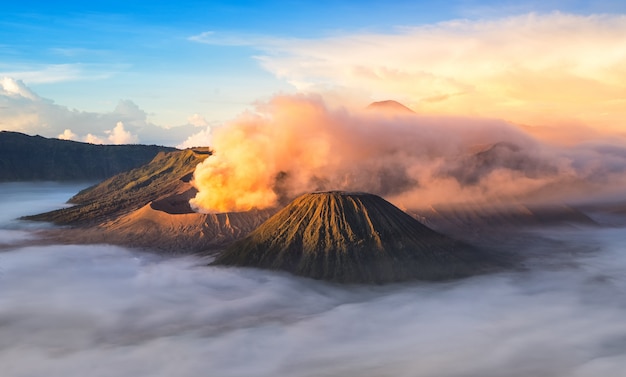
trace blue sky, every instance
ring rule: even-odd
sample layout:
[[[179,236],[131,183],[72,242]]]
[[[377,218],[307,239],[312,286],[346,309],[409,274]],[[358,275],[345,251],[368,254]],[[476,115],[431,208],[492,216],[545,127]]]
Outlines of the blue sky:
[[[480,20],[498,19],[531,12],[546,13],[557,11],[574,14],[618,14],[626,12],[626,1],[483,1],[461,0],[443,2],[429,1],[362,1],[89,1],[38,2],[26,1],[7,2],[0,14],[0,75],[19,80],[36,95],[69,109],[97,114],[113,112],[120,100],[130,101],[147,114],[145,121],[157,126],[170,127],[186,124],[190,115],[197,114],[213,126],[231,119],[256,101],[267,99],[277,93],[290,93],[301,89],[282,76],[279,69],[269,69],[257,57],[266,53],[273,40],[319,40],[357,33],[393,33],[400,28],[434,24],[457,19]],[[9,121],[5,119],[1,128],[11,128]],[[193,38],[210,32],[210,38]]]

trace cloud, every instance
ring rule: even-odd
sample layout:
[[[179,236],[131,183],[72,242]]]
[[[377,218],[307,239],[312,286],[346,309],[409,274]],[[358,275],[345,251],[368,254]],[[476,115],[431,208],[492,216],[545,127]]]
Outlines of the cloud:
[[[113,144],[128,144],[137,143],[138,137],[132,134],[124,129],[124,124],[120,120],[116,125],[111,131],[107,131],[108,136],[108,140]]]
[[[499,120],[480,118],[441,116],[427,116],[406,112],[353,110],[328,106],[321,97],[313,95],[277,96],[266,104],[259,104],[256,113],[246,113],[231,123],[215,130],[213,137],[214,155],[196,167],[193,184],[200,190],[191,203],[200,212],[219,212],[238,211],[276,206],[302,193],[323,190],[365,191],[378,194],[405,208],[418,208],[440,203],[475,202],[498,200],[564,201],[589,195],[600,195],[610,189],[624,188],[626,183],[626,143],[616,141],[582,145],[575,148],[553,147],[536,140],[521,128]]]
[[[19,97],[34,100],[38,99],[39,97],[29,89],[26,86],[21,80],[16,80],[10,77],[3,77],[0,81],[0,94],[4,96]]]
[[[80,139],[82,141],[94,144],[136,144],[138,141],[138,137],[125,129],[124,127],[124,123],[120,121],[110,130],[105,130],[104,133],[107,137],[99,136],[89,133]],[[78,136],[69,129],[66,129],[63,133],[58,136],[59,139],[68,140],[79,140]]]
[[[197,127],[205,127],[209,125],[205,118],[199,114],[196,113],[191,116],[190,115],[187,119],[188,123]]]
[[[223,46],[252,46],[267,45],[272,43],[273,38],[254,34],[230,33],[226,32],[206,31],[189,37],[188,40],[195,42],[212,45]]]
[[[24,70],[19,71],[15,70],[7,71],[0,71],[0,76],[13,77],[18,77],[31,84],[53,83],[80,80],[93,80],[106,79],[111,77],[117,72],[127,67],[123,65],[106,65],[91,64],[73,63],[71,64],[59,64],[37,65],[29,66]],[[72,50],[67,49],[57,49],[57,52],[65,51],[66,54]]]
[[[567,138],[569,124],[587,126],[605,133],[617,133],[624,136],[623,120],[626,116],[626,35],[626,15],[577,15],[556,12],[545,14],[530,14],[486,20],[458,20],[422,26],[397,28],[393,33],[350,33],[318,39],[286,39],[274,38],[256,46],[263,52],[257,57],[264,68],[305,91],[318,91],[337,86],[363,90],[375,98],[400,100],[421,113],[492,117],[524,125],[556,127]]]
[[[57,137],[58,139],[65,140],[77,140],[78,136],[69,129],[65,129],[61,135],[60,133]]]
[[[105,140],[102,138],[98,136],[88,133],[83,139],[83,141],[88,143],[95,144],[106,144]]]
[[[51,100],[39,96],[31,90],[21,81],[8,77],[0,79],[0,128],[4,130],[21,132],[29,134],[37,134],[48,137],[61,137],[82,140],[93,143],[135,143],[139,142],[173,146],[182,142],[198,130],[196,126],[189,124],[168,128],[161,127],[148,121],[148,114],[132,101],[128,100],[120,100],[112,111],[102,113],[73,110],[61,105],[56,104]],[[193,118],[197,122],[202,122],[201,118]]]
[[[175,147],[182,149],[197,147],[206,147],[212,145],[212,130],[210,126],[206,126],[206,128],[190,136],[183,142]]]
[[[213,376],[300,377],[354,375],[367,377],[390,376],[500,376],[525,377],[530,375],[594,377],[600,375],[619,375],[626,365],[626,326],[622,320],[625,314],[626,264],[622,251],[623,229],[594,229],[536,231],[525,235],[520,252],[545,248],[559,263],[551,265],[540,259],[528,264],[529,269],[443,283],[419,282],[378,287],[333,285],[276,272],[247,269],[206,267],[207,260],[193,257],[166,258],[108,245],[49,245],[13,248],[2,252],[0,259],[1,302],[0,313],[0,361],[7,376],[39,375],[71,377],[87,375]]]

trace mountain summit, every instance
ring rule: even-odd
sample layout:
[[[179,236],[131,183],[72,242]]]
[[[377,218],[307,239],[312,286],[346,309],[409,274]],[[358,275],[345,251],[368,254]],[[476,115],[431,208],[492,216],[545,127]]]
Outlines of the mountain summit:
[[[408,107],[396,101],[392,100],[386,100],[384,101],[380,101],[369,104],[366,108],[368,110],[380,111],[382,112],[396,114],[415,114],[415,112]]]
[[[449,238],[426,227],[412,217],[378,196],[365,193],[322,192],[302,195],[269,219],[245,238],[236,242],[215,260],[212,264],[246,266],[285,270],[298,275],[319,279],[347,283],[382,283],[412,279],[439,280],[467,276],[485,271],[494,265],[487,254],[470,246]]]

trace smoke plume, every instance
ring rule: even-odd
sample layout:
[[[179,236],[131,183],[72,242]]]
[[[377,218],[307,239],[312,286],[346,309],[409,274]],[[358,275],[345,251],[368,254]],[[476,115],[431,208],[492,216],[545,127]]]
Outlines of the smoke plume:
[[[404,111],[356,110],[329,107],[319,96],[311,95],[277,96],[267,104],[259,105],[256,112],[246,114],[215,132],[214,143],[215,155],[197,166],[193,181],[199,191],[190,204],[201,212],[241,211],[275,206],[304,192],[323,190],[367,191],[381,195],[403,207],[419,207],[441,202],[456,202],[501,199],[548,199],[552,196],[564,197],[581,195],[609,182],[621,185],[626,162],[626,148],[617,144],[602,152],[606,144],[571,148],[550,146],[535,139],[518,127],[499,120],[463,117],[425,116]]]

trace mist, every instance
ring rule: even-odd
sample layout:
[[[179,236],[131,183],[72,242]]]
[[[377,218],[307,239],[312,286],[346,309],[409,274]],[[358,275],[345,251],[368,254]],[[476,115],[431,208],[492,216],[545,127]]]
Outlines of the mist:
[[[590,195],[600,196],[608,189],[623,189],[626,183],[626,143],[618,138],[611,140],[595,140],[567,147],[550,144],[533,137],[522,128],[498,119],[443,116],[428,116],[404,112],[364,110],[330,106],[318,95],[278,96],[214,132],[214,155],[197,166],[193,182],[200,192],[190,203],[199,212],[224,212],[266,208],[280,205],[302,193],[324,190],[366,191],[383,196],[402,208],[420,208],[442,203],[511,201],[560,202],[578,199]]]
[[[67,200],[82,189],[90,186],[89,182],[60,183],[56,182],[41,182],[27,184],[16,182],[0,183],[0,250],[16,242],[30,240],[36,238],[32,230],[48,227],[50,224],[20,221],[15,220],[22,216],[35,214],[53,210],[66,206]]]
[[[252,269],[206,267],[207,258],[191,257],[169,258],[110,245],[35,245],[3,238],[7,246],[0,254],[0,362],[5,376],[45,375],[50,377],[143,375],[158,376],[438,376],[582,376],[619,375],[626,366],[626,295],[626,265],[624,228],[555,228],[529,231],[519,252],[534,255],[522,269],[443,283],[418,282],[385,286],[354,286],[336,285],[275,272]],[[37,188],[38,197],[25,194],[0,202],[0,213],[26,214],[70,197],[66,187],[50,186]],[[1,228],[37,235],[28,223],[3,219]],[[31,193],[33,185],[1,184],[0,191]]]

